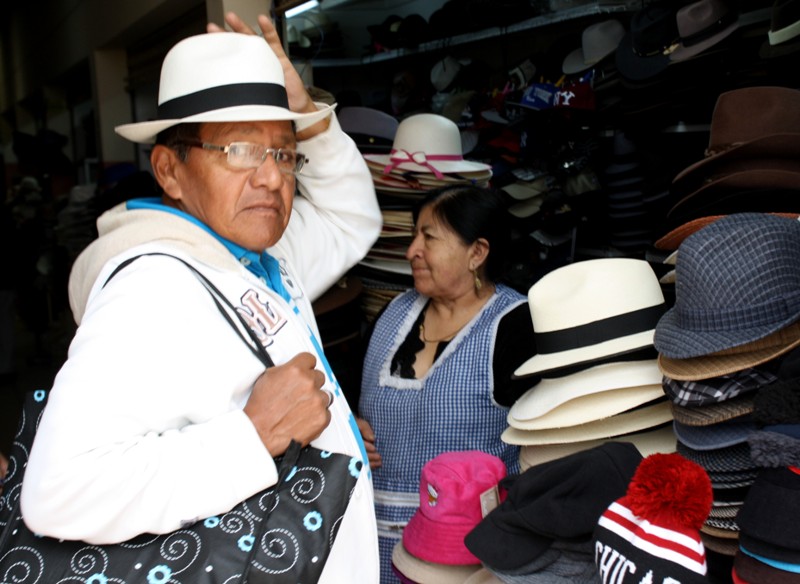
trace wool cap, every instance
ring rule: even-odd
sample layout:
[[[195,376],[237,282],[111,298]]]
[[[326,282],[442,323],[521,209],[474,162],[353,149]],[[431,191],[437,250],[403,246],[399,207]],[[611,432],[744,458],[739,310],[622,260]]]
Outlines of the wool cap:
[[[624,496],[611,504],[601,517],[594,532],[595,560],[599,574],[604,582],[627,584],[674,581],[682,584],[707,583],[707,565],[705,551],[699,530],[711,511],[712,491],[710,480],[702,468],[676,453],[651,455],[644,459],[637,469]]]
[[[771,214],[757,213],[740,213],[731,215],[712,223],[686,238],[679,248],[676,268],[675,305],[663,315],[656,326],[654,344],[658,352],[671,359],[684,359],[711,354],[762,339],[800,320],[800,234],[800,222]]]
[[[611,502],[623,495],[642,457],[633,443],[609,442],[595,448],[580,452],[530,468],[510,481],[506,500],[486,516],[466,537],[465,542],[468,549],[486,565],[501,570],[514,570],[532,562],[551,547],[555,540],[588,541],[600,516]]]

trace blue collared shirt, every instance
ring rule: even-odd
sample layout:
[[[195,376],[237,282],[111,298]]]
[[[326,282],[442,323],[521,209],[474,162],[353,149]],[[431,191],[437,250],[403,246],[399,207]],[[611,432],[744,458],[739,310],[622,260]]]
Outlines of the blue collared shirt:
[[[234,257],[252,273],[267,283],[269,287],[290,303],[290,296],[283,283],[281,276],[279,262],[265,251],[257,253],[242,247],[220,236],[208,226],[193,216],[178,209],[163,204],[160,198],[138,198],[129,200],[126,207],[128,210],[145,209],[156,210],[170,213],[183,218],[202,228],[216,239],[228,249]]]

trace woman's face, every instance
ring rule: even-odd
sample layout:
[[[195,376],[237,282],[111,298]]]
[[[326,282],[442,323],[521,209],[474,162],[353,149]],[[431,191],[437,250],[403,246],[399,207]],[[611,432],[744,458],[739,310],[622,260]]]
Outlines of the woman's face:
[[[406,257],[411,264],[415,287],[418,292],[432,298],[454,298],[474,290],[474,277],[470,269],[470,263],[473,259],[473,245],[466,245],[451,228],[434,217],[430,208],[424,208],[419,215],[416,225],[413,239],[406,253]]]

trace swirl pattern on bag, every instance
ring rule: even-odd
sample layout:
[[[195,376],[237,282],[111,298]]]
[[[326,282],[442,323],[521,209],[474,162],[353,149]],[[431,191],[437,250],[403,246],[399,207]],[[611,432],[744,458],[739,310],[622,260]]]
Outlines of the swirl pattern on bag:
[[[9,458],[9,468],[0,502],[0,581],[18,584],[84,582],[88,584],[214,584],[304,582],[316,581],[326,560],[363,465],[360,458],[327,452],[293,443],[282,461],[277,460],[280,478],[275,486],[252,496],[221,516],[209,517],[172,533],[161,535],[144,534],[116,545],[93,545],[77,541],[63,541],[33,534],[24,524],[19,509],[19,498],[30,445],[46,402],[47,392],[38,390],[28,394]]]

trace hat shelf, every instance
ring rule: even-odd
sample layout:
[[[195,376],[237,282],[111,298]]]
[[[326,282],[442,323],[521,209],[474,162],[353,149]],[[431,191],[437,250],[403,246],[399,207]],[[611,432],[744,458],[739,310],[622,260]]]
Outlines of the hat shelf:
[[[516,33],[521,33],[554,24],[599,15],[628,12],[634,9],[626,3],[614,4],[593,3],[560,10],[542,15],[503,27],[497,26],[471,32],[424,42],[413,48],[401,48],[388,50],[380,53],[360,57],[320,58],[312,59],[311,63],[315,68],[356,66],[383,62],[398,59],[403,57],[439,51],[461,45],[497,38]]]

